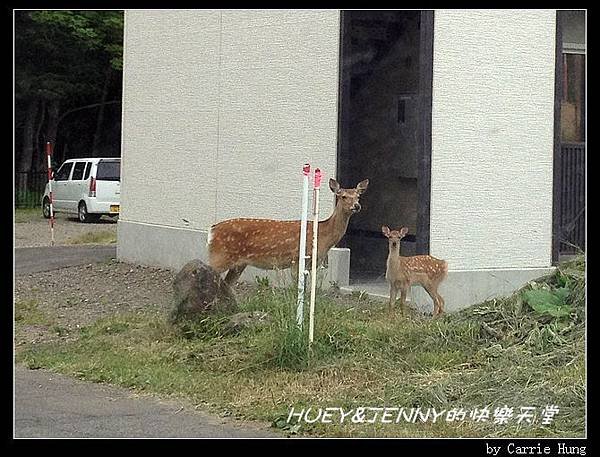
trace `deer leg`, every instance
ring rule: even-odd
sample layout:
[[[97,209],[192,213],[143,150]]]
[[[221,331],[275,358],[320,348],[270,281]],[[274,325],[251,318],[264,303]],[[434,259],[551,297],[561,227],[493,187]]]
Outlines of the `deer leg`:
[[[441,305],[440,304],[438,298],[439,295],[435,289],[435,288],[430,285],[423,285],[424,288],[433,301],[433,310],[432,314],[434,317],[438,315],[439,314]]]
[[[390,285],[389,313],[391,314],[393,313],[394,305],[396,300],[397,292],[397,288],[394,282],[391,282]]]
[[[224,279],[224,281],[229,287],[233,287],[245,269],[247,265],[240,265],[238,266],[232,267],[227,273]]]
[[[442,296],[437,291],[435,291],[438,301],[438,306],[437,315],[441,314],[444,312],[444,308],[445,302]]]
[[[404,315],[405,313],[405,307],[406,299],[408,288],[409,287],[404,285],[402,286],[401,287],[401,299],[400,297],[401,305],[400,303],[401,310],[401,314]]]

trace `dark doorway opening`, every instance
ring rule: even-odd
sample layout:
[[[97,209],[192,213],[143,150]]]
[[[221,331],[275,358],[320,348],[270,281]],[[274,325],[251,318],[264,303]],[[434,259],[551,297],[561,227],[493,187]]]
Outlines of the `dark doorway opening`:
[[[556,57],[555,106],[554,184],[553,245],[552,260],[554,264],[585,251],[586,231],[586,45],[585,35],[586,23],[586,12],[582,10],[562,10],[557,12]]]
[[[409,233],[403,241],[401,251],[404,256],[429,252],[429,218],[431,131],[431,101],[433,32],[433,11],[343,11],[341,19],[340,80],[340,92],[337,175],[343,187],[353,186],[363,179],[370,178],[369,189],[361,199],[363,210],[351,218],[347,232],[339,246],[351,249],[350,276],[351,282],[383,278],[386,266],[387,243],[381,232],[381,226],[386,225],[392,228],[409,227]]]

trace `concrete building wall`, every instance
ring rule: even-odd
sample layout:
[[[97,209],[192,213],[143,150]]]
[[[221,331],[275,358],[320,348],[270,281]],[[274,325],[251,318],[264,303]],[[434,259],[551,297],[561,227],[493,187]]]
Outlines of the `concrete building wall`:
[[[118,255],[121,259],[178,268],[191,258],[204,258],[206,232],[212,223],[235,217],[299,218],[301,204],[302,164],[308,161],[322,169],[325,179],[334,176],[336,167],[339,30],[339,11],[294,11],[126,10],[125,17],[123,132],[122,157],[122,211],[119,223]],[[332,211],[334,200],[327,187],[321,194],[321,214],[325,217]]]
[[[123,104],[121,221],[184,227],[183,219],[190,221],[190,229],[204,229],[215,221],[215,212],[218,141],[220,30],[221,13],[194,11],[155,11],[127,10],[125,16]]]
[[[556,14],[555,10],[435,10],[434,31],[430,248],[431,254],[448,260],[451,270],[508,269],[542,268],[551,266],[555,46]]]
[[[178,269],[191,258],[205,259],[206,230],[215,222],[232,217],[297,218],[300,211],[301,167],[306,160],[323,169],[326,180],[336,172],[339,63],[339,11],[275,11],[132,10],[126,12],[122,160],[122,211],[118,228],[118,257],[123,260]],[[430,252],[449,261],[451,273],[441,290],[451,311],[515,289],[549,270],[551,259],[555,25],[556,11],[435,10],[434,33]],[[330,279],[342,285],[347,281],[349,251],[332,249]],[[331,212],[334,200],[326,187],[320,200],[323,219]],[[260,271],[248,268],[241,279],[251,279]],[[429,300],[416,290],[415,299],[422,307]]]

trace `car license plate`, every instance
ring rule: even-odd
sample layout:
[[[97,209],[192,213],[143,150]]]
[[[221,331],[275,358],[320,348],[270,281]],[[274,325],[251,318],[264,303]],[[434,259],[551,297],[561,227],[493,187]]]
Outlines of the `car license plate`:
[[[111,213],[116,212],[117,214],[120,210],[120,205],[110,205],[110,211]]]

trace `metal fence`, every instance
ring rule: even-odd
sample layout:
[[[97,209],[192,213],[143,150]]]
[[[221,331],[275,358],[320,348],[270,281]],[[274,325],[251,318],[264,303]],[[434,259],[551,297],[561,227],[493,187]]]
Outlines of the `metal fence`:
[[[47,172],[16,172],[14,184],[15,188],[15,208],[22,208],[41,207],[41,201],[47,181]]]
[[[585,143],[562,143],[561,148],[560,168],[561,173],[560,182],[560,241],[559,253],[568,255],[578,253],[578,248],[585,251]]]

